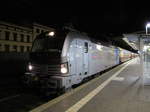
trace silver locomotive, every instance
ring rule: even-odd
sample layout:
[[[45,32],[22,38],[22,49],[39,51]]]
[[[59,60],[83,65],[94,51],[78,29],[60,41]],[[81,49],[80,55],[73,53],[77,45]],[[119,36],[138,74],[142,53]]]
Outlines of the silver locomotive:
[[[84,34],[75,31],[71,31],[67,33],[60,33],[60,35],[57,31],[56,34],[53,32],[49,32],[43,33],[38,36],[37,37],[33,43],[32,48],[30,55],[30,62],[28,66],[28,71],[25,73],[28,78],[28,79],[27,83],[36,82],[40,84],[41,88],[47,89],[47,91],[56,92],[60,91],[64,91],[69,88],[70,88],[74,85],[81,83],[83,80],[96,74],[102,71],[118,64],[121,62],[128,60],[131,58],[131,52],[122,49],[111,45],[107,45],[97,41],[97,42],[92,40],[91,38]]]

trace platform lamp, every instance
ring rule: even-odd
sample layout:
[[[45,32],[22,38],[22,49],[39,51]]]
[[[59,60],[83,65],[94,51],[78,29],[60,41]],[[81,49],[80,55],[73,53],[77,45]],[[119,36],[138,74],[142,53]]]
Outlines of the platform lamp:
[[[148,33],[148,28],[150,28],[150,23],[147,23],[146,26],[146,36]]]

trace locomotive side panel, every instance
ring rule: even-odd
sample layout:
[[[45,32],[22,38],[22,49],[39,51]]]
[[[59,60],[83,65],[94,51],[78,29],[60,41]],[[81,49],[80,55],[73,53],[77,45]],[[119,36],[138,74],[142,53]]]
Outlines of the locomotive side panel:
[[[82,40],[78,39],[76,41],[76,44],[77,42],[76,47],[75,57],[76,59],[76,78],[77,76],[76,80],[77,78],[76,82],[79,83],[81,82],[83,77],[82,78],[83,72],[83,52],[82,54],[83,50],[83,44]],[[72,52],[74,52],[73,50]]]
[[[116,65],[116,59],[114,51],[114,48],[110,48],[102,45],[100,44],[92,43],[91,45],[92,47],[90,49],[89,56],[90,68],[89,66],[90,74],[92,75],[104,70],[112,66]]]
[[[89,67],[90,75],[98,73],[98,71],[102,70],[103,68],[103,64],[102,64],[104,60],[103,61],[103,57],[104,59],[102,51],[100,51],[96,48],[96,44],[95,43],[91,43],[91,47],[89,53]]]
[[[79,82],[76,81],[78,77],[77,78],[76,70],[77,72],[76,65],[77,62],[76,57],[76,40],[73,40],[70,45],[67,55],[68,62],[69,72],[68,74],[70,78],[71,76],[71,80],[72,84],[70,85],[75,84]]]

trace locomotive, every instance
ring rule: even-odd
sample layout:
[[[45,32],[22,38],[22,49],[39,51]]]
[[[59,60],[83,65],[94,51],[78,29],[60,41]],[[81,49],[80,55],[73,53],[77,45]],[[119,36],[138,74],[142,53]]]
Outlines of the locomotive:
[[[47,91],[53,92],[64,91],[70,88],[74,85],[81,83],[83,80],[96,74],[109,68],[119,64],[130,59],[131,59],[131,54],[134,55],[131,52],[111,45],[106,44],[102,42],[93,40],[88,36],[79,32],[74,31],[73,31],[66,32],[60,32],[62,33],[56,32],[44,32],[37,36],[32,45],[32,48],[30,54],[30,61],[27,67],[28,70],[25,74],[27,80],[26,83],[31,84],[38,83],[40,87],[41,88],[45,89]]]

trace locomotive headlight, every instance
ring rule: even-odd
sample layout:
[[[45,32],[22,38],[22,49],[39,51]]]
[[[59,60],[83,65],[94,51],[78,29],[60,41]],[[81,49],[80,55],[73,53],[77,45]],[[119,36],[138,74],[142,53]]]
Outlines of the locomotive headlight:
[[[28,68],[30,71],[34,68],[33,67],[32,65],[29,65]]]
[[[55,32],[53,31],[51,32],[49,32],[48,35],[50,36],[54,36],[55,34]]]
[[[63,74],[67,73],[67,68],[63,67],[62,69],[61,67],[61,73],[65,73]]]
[[[66,62],[65,64],[61,64],[61,73],[66,74],[68,71],[68,67]]]

